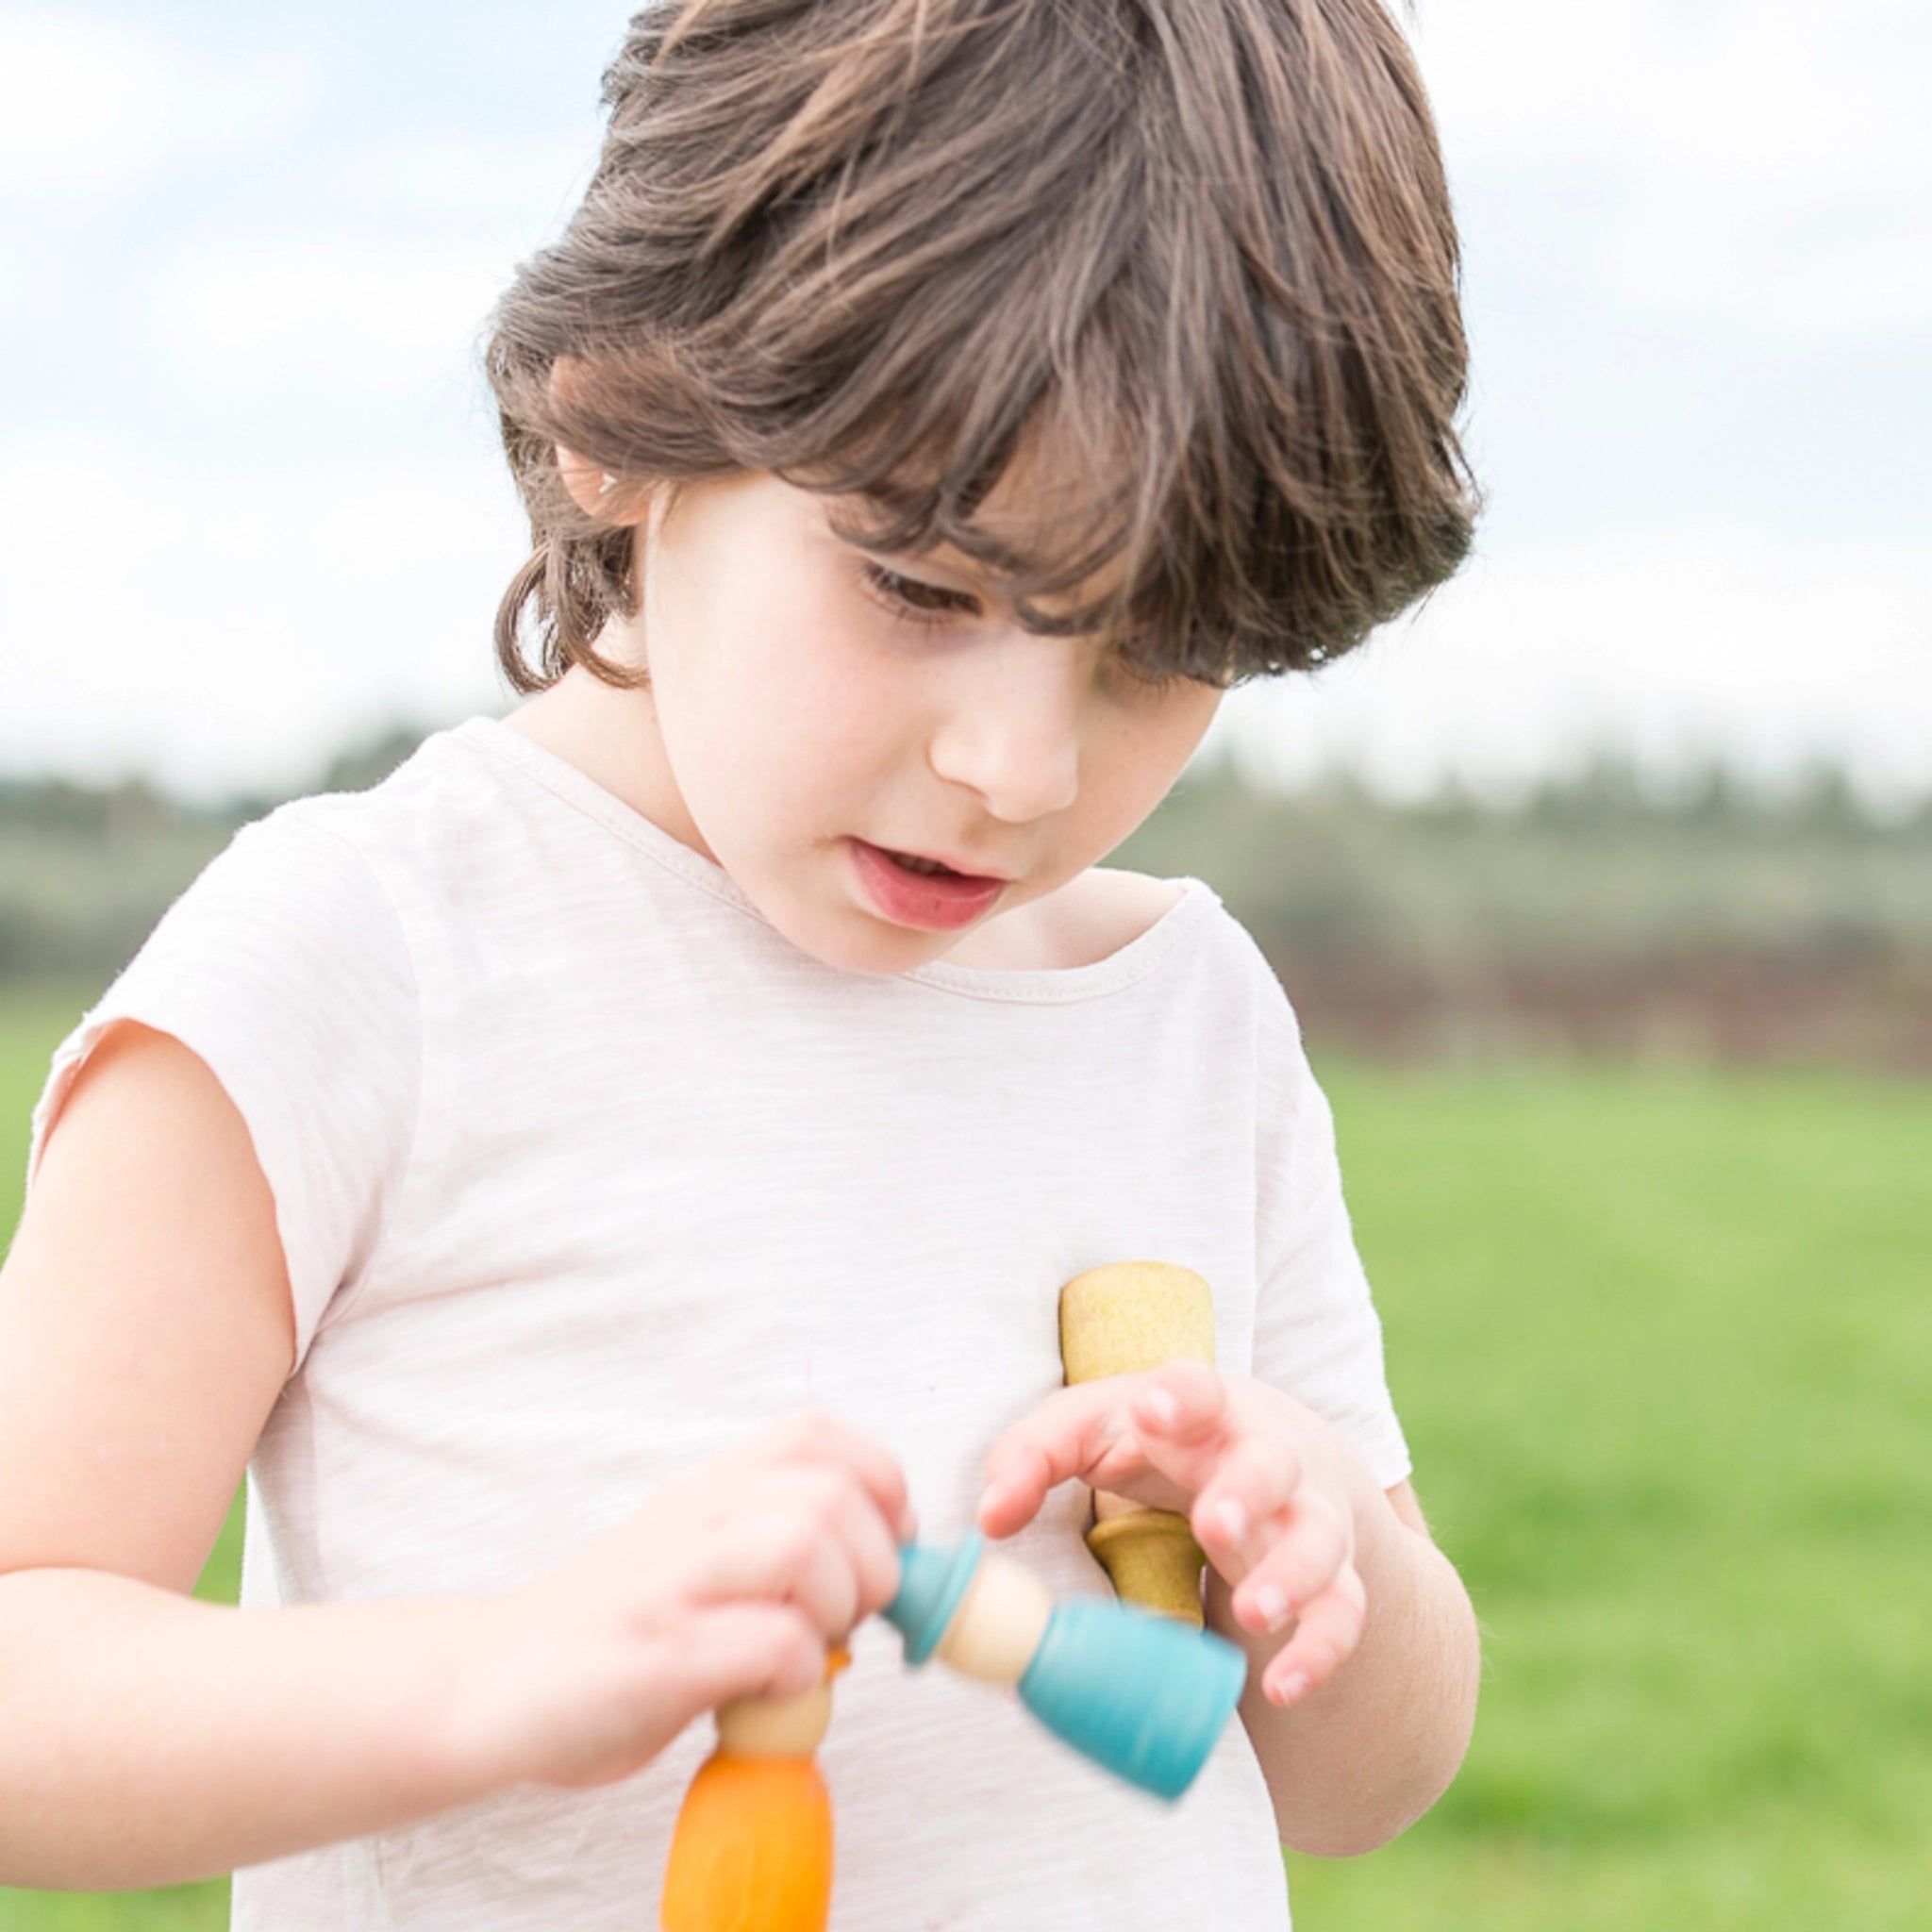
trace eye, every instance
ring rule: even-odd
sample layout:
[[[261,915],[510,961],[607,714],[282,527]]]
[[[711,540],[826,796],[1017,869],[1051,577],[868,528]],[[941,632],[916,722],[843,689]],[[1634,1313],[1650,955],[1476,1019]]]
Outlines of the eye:
[[[981,605],[974,594],[913,578],[869,560],[861,566],[860,576],[870,594],[896,614],[920,623],[939,623],[952,617],[977,615]]]

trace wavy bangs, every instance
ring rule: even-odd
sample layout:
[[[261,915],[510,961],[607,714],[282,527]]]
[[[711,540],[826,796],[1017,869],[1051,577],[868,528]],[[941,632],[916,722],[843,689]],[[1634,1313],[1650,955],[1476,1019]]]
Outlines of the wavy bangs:
[[[592,648],[605,621],[633,608],[632,531],[577,510],[557,471],[559,443],[635,487],[765,471],[841,499],[841,523],[873,547],[908,556],[948,544],[993,573],[1041,630],[1105,634],[1146,672],[1224,684],[1329,662],[1453,573],[1469,545],[1476,499],[1454,426],[1466,381],[1456,235],[1427,104],[1402,35],[1374,0],[693,0],[640,13],[605,84],[609,126],[596,175],[560,241],[527,262],[499,306],[486,359],[534,543],[498,614],[498,658],[516,690],[540,690],[575,662],[623,683]]]

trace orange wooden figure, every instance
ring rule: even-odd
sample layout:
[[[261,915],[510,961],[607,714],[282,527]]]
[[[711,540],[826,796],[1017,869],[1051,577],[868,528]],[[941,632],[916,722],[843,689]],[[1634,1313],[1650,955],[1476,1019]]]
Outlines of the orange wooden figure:
[[[832,1677],[850,1661],[841,1648],[829,1653],[824,1684],[794,1700],[742,1700],[718,1711],[719,1745],[692,1780],[676,1823],[666,1874],[660,1919],[662,1932],[826,1932],[832,1881],[833,1832],[829,1796],[813,1755],[829,1724]]]

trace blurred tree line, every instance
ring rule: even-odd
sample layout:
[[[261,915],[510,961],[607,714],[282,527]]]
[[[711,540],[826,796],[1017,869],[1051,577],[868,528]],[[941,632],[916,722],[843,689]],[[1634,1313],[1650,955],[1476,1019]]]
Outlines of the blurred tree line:
[[[1404,806],[1341,781],[1290,794],[1259,790],[1227,764],[1198,767],[1115,858],[1120,865],[1207,879],[1264,946],[1318,1042],[1389,1058],[1569,1055],[1824,1064],[1932,1073],[1932,804],[1907,820],[1879,820],[1834,773],[1775,798],[1715,771],[1664,794],[1628,767],[1608,762],[1507,805],[1455,793]],[[56,979],[104,987],[181,890],[241,825],[280,801],[258,796],[195,808],[140,780],[98,789],[62,780],[0,780],[0,982]],[[381,781],[426,734],[400,725],[342,752],[301,791],[358,790]]]
[[[1905,821],[1875,818],[1837,773],[1779,797],[1748,787],[1719,770],[1663,793],[1626,765],[1607,761],[1507,806],[1454,793],[1402,807],[1343,783],[1287,795],[1257,791],[1225,769],[1191,776],[1124,850],[1121,860],[1158,874],[1191,870],[1211,882],[1268,952],[1313,1037],[1384,1058],[1491,1057],[1528,1053],[1755,1063],[1811,1063],[1932,1073],[1932,804]]]
[[[0,775],[0,983],[59,980],[103,989],[137,949],[172,901],[240,828],[282,802],[277,796],[242,795],[209,807],[190,806],[140,778],[100,788],[60,778],[25,780]],[[342,752],[296,793],[360,790],[378,782],[412,753],[427,730],[397,724]]]

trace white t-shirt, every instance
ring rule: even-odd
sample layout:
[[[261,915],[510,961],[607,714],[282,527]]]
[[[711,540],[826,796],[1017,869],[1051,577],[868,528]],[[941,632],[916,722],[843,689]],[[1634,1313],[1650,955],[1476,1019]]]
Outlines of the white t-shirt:
[[[171,909],[135,960],[58,1051],[35,1119],[31,1165],[81,1059],[111,1019],[129,1016],[179,1038],[207,1061],[242,1114],[274,1195],[294,1299],[299,1358],[250,1463],[246,1606],[506,1590],[556,1565],[667,1481],[809,1401],[873,1431],[903,1458],[926,1539],[947,1541],[970,1523],[988,1444],[1060,1385],[1057,1291],[1071,1275],[1113,1259],[1179,1261],[1212,1284],[1220,1363],[1287,1389],[1341,1426],[1385,1486],[1409,1470],[1340,1187],[1330,1120],[1278,986],[1252,941],[1197,880],[1152,928],[1101,963],[1057,971],[972,971],[942,961],[893,978],[828,968],[781,939],[718,869],[522,735],[480,718],[436,738],[375,791],[300,800],[242,831]],[[908,1674],[893,1633],[861,1627],[821,1761],[835,1801],[837,1932],[1282,1931],[1289,1909],[1268,1793],[1238,1720],[1188,1796],[1170,1808],[1116,1782],[1045,1735],[1012,1699],[932,1667]],[[520,1789],[425,1824],[240,1872],[233,1922],[247,1932],[630,1932],[653,1923],[672,1820],[711,1728],[698,1724],[635,1778],[590,1792]],[[1059,1594],[1108,1590],[1083,1543],[1086,1494],[1068,1485],[1012,1547]]]

